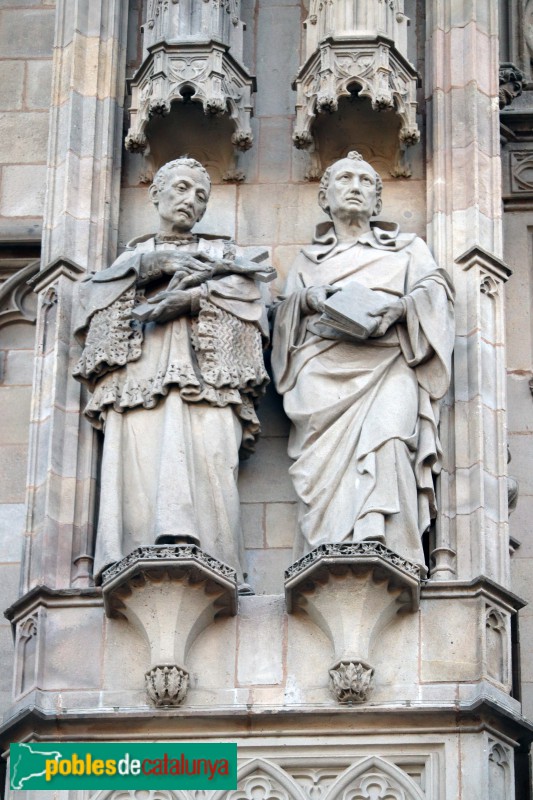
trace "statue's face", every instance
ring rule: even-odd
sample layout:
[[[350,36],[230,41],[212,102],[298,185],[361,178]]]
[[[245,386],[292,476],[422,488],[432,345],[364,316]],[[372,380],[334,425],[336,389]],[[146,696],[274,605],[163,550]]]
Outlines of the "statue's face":
[[[188,232],[200,220],[205,212],[210,192],[209,184],[201,173],[196,169],[183,165],[174,168],[169,174],[163,187],[152,192],[152,199],[157,205],[161,221],[171,225],[174,230]]]
[[[339,218],[347,219],[352,218],[363,218],[368,219],[374,214],[379,213],[380,207],[378,199],[376,173],[372,166],[365,162],[348,159],[343,159],[332,165],[328,187],[322,198],[322,206],[328,211],[332,219]]]

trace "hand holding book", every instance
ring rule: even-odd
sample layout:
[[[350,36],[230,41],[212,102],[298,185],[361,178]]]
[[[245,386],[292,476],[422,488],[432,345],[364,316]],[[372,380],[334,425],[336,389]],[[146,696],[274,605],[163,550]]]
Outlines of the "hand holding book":
[[[400,298],[388,302],[381,292],[374,291],[363,285],[353,281],[345,286],[338,292],[327,299],[323,304],[323,313],[319,322],[333,329],[357,339],[363,339],[382,336],[396,322],[405,317],[405,302]]]

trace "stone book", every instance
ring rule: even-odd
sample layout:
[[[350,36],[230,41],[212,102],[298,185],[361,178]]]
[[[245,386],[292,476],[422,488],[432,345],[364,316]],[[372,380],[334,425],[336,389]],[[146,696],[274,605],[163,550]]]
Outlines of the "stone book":
[[[325,310],[319,321],[340,332],[359,339],[366,339],[375,331],[379,323],[379,318],[371,315],[383,308],[385,301],[382,294],[370,289],[355,281],[348,284],[339,291],[328,298],[324,305]]]

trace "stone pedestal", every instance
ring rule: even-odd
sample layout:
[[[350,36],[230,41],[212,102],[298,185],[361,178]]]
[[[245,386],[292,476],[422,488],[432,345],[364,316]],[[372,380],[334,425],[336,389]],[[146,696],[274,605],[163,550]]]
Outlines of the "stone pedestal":
[[[139,548],[103,573],[102,589],[107,617],[124,617],[144,636],[150,647],[150,667],[145,675],[147,695],[156,706],[178,706],[184,699],[188,688],[189,674],[185,666],[188,652],[200,633],[219,615],[235,615],[237,608],[237,589],[236,574],[233,569],[211,557],[195,546],[166,545]]]
[[[331,690],[339,702],[365,703],[372,688],[374,669],[371,663],[373,646],[382,632],[392,621],[400,609],[413,611],[418,608],[420,588],[420,568],[389,550],[378,542],[364,542],[352,544],[330,544],[321,546],[291,566],[286,572],[285,588],[288,612],[301,608],[328,637],[333,645],[335,656],[329,671]]]

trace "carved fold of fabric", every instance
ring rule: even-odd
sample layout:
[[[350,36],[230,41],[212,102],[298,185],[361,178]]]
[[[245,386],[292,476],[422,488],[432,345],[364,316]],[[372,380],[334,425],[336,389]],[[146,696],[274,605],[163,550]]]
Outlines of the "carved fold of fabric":
[[[172,362],[165,371],[159,371],[155,376],[146,379],[124,378],[122,372],[109,377],[96,388],[85,409],[85,413],[95,427],[101,427],[102,416],[109,407],[118,412],[123,412],[130,408],[142,407],[150,409],[156,406],[160,398],[167,395],[171,386],[178,386],[187,399],[186,395],[194,395],[195,399],[200,396],[201,387],[192,365],[183,365]],[[238,394],[232,402],[241,402]],[[222,405],[226,405],[230,401],[226,400]]]
[[[86,381],[93,382],[110,370],[136,360],[141,357],[143,336],[141,326],[132,321],[131,313],[135,300],[135,288],[133,285],[108,307],[98,311],[92,316],[85,343],[83,352],[73,372],[73,376]]]

